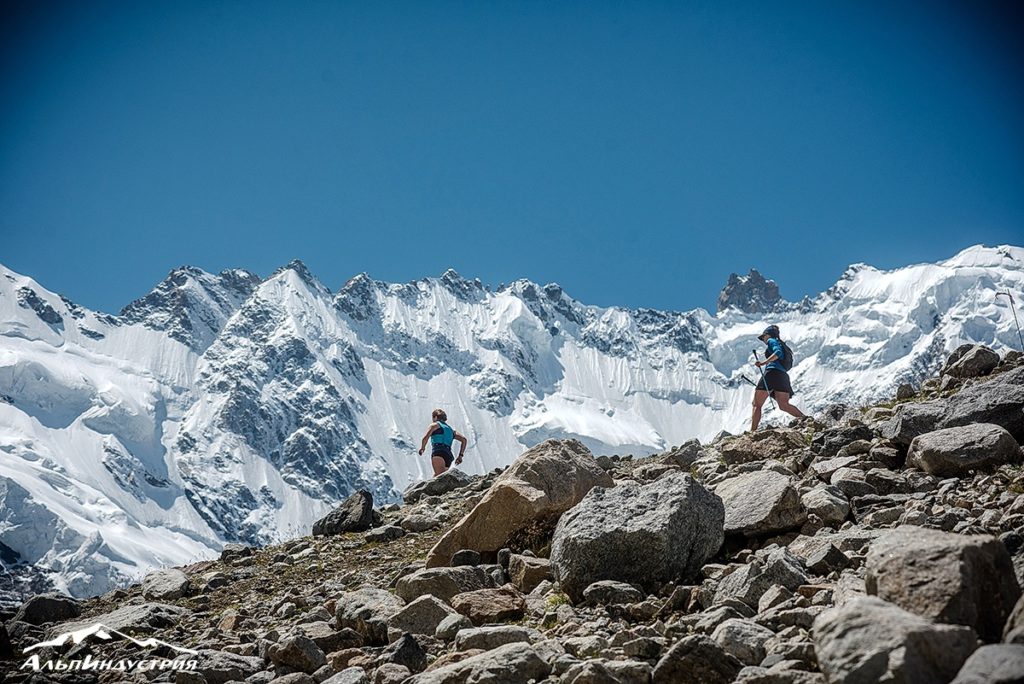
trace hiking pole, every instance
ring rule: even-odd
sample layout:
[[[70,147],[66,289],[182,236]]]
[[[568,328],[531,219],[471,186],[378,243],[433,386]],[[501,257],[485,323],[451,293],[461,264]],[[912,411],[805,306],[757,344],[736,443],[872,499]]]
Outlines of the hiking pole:
[[[768,393],[771,404],[773,409],[776,408],[772,394],[767,382],[765,372],[763,367],[759,365],[759,370],[760,370],[765,389]],[[760,360],[758,352],[755,348],[752,352],[755,356],[755,360]]]
[[[1010,302],[1011,313],[1012,313],[1021,346],[1021,350],[1024,351],[1024,338],[1021,333],[1021,329],[1018,322],[1016,314],[1014,298],[1010,292],[1006,291],[1007,292],[997,292],[996,297],[1001,296],[999,295],[1007,296]]]

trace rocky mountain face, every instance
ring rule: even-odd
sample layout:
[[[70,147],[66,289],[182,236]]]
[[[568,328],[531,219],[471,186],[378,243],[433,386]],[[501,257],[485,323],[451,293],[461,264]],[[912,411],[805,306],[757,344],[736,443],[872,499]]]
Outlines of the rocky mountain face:
[[[228,319],[260,284],[260,277],[241,269],[226,270],[215,276],[195,267],[183,267],[174,270],[148,295],[131,303],[122,309],[120,318],[129,323],[140,323],[152,329],[166,332],[169,337],[182,343],[201,353],[214,341]]]
[[[752,349],[767,320],[779,324],[797,359],[792,375],[800,407],[818,413],[837,402],[864,404],[893,394],[901,384],[916,388],[962,344],[986,344],[999,354],[1017,342],[1009,303],[995,292],[1024,290],[1024,249],[974,247],[945,261],[889,271],[854,265],[826,292],[798,303],[782,302],[769,282],[752,274],[726,287],[725,308],[714,316],[701,309],[682,312],[596,307],[577,301],[557,285],[518,281],[495,290],[453,272],[405,284],[384,283],[361,274],[331,292],[298,260],[261,279],[237,268],[213,275],[194,268],[175,269],[154,291],[113,316],[76,306],[28,277],[0,268],[0,560],[9,574],[8,597],[46,585],[79,597],[101,593],[159,567],[215,556],[226,542],[265,545],[295,537],[357,489],[369,491],[377,501],[398,501],[400,491],[430,474],[429,462],[415,454],[432,409],[440,405],[471,444],[463,467],[476,476],[507,465],[524,451],[551,439],[576,439],[595,455],[653,455],[694,438],[708,442],[723,430],[739,432],[748,421]],[[782,424],[784,416],[768,413],[767,424]]]
[[[765,279],[763,275],[753,268],[745,277],[734,273],[729,276],[727,283],[719,295],[717,302],[717,312],[721,313],[733,309],[749,314],[770,313],[782,300],[777,283],[772,280]]]
[[[594,455],[579,439],[548,440],[523,453],[509,467],[474,476],[456,469],[407,487],[401,504],[376,502],[368,491],[357,492],[312,526],[313,533],[265,548],[228,544],[218,558],[152,572],[140,583],[80,602],[61,595],[38,595],[1,614],[0,655],[12,681],[238,682],[296,684],[464,684],[468,682],[534,682],[548,684],[735,684],[859,682],[1019,683],[1024,673],[1024,355],[969,344],[947,358],[941,374],[872,406],[839,405],[794,425],[678,445],[650,457]],[[112,661],[111,671],[74,667],[88,658]],[[162,667],[134,668],[142,658],[161,658]],[[95,638],[100,632],[124,636],[108,641]],[[44,669],[59,659],[65,669]]]

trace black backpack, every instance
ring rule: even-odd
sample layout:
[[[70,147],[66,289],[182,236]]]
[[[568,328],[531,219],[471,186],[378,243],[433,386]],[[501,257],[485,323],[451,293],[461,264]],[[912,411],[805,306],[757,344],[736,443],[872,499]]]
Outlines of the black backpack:
[[[785,370],[788,371],[794,366],[794,356],[792,350],[786,342],[780,340],[784,353],[783,357],[780,361]]]

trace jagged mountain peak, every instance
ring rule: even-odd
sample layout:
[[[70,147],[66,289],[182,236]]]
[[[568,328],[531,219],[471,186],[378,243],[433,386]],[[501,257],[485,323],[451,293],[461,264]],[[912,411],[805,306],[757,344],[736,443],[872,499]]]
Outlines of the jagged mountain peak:
[[[757,269],[751,268],[748,274],[744,276],[734,273],[730,274],[726,285],[720,293],[717,303],[717,312],[721,313],[730,309],[734,309],[749,314],[767,313],[775,309],[782,301],[777,283],[764,277]]]
[[[167,275],[154,289],[161,288],[167,288],[171,286],[181,287],[192,281],[223,281],[228,283],[235,282],[260,282],[259,276],[245,269],[239,268],[226,268],[215,274],[200,267],[191,265],[181,265],[170,270]]]
[[[359,287],[374,286],[379,281],[375,281],[367,272],[362,272],[357,274],[346,281],[338,291]]]
[[[303,282],[309,287],[315,291],[322,294],[329,294],[329,290],[316,277],[302,260],[296,258],[275,270],[267,280],[270,281],[285,276],[289,273],[293,273]]]
[[[213,275],[203,269],[198,267],[186,264],[171,269],[164,280],[177,284],[182,284],[188,277],[203,277]]]
[[[240,291],[250,291],[261,283],[262,279],[256,274],[245,269],[239,268],[229,268],[223,270],[218,273],[218,277],[222,283],[230,287],[234,287]]]
[[[543,286],[527,279],[518,279],[503,287],[500,291],[513,295],[525,303],[528,309],[552,330],[567,322],[572,326],[584,326],[594,318],[592,308],[582,304],[567,294],[558,283],[549,283]]]
[[[441,276],[439,282],[457,297],[466,301],[477,300],[483,296],[486,290],[480,279],[478,278],[471,280],[464,278],[452,268],[448,268]]]
[[[544,299],[551,301],[565,301],[580,306],[584,306],[572,297],[557,283],[540,284],[528,279],[518,279],[499,288],[498,292],[510,293],[524,300],[537,301]]]
[[[387,285],[372,279],[365,271],[349,279],[339,290],[334,299],[334,306],[352,321],[364,321],[378,313],[377,297],[378,290]]]
[[[258,276],[244,269],[226,269],[215,275],[195,266],[182,266],[173,269],[150,293],[124,306],[119,316],[131,323],[140,323],[149,328],[165,332],[172,338],[200,353],[210,345],[234,311],[262,282]]]

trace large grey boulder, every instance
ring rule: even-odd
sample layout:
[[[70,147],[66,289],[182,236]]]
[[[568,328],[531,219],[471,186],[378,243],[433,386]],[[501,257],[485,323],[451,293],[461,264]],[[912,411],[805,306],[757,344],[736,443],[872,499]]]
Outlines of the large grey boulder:
[[[549,559],[516,554],[512,554],[509,561],[508,572],[509,578],[516,587],[527,594],[544,581],[553,578]]]
[[[444,641],[452,641],[461,630],[473,628],[473,623],[469,618],[461,614],[457,613],[446,617],[438,624],[434,634],[435,638]]]
[[[982,345],[970,345],[965,350],[962,346],[950,358],[942,370],[942,374],[960,378],[969,378],[987,375],[998,366],[1000,359],[998,353]]]
[[[742,662],[726,652],[716,643],[705,635],[692,635],[677,641],[660,659],[654,669],[653,676],[653,684],[680,684],[684,682],[699,682],[703,684],[729,684],[734,680],[742,667]]]
[[[408,486],[403,494],[403,499],[407,504],[414,503],[427,496],[439,496],[472,484],[472,477],[461,470],[453,467],[436,476],[426,480],[414,483]]]
[[[191,613],[188,609],[168,604],[151,603],[128,605],[110,612],[73,622],[65,622],[50,627],[50,635],[81,630],[94,624],[100,623],[111,629],[130,634],[149,634],[155,631],[178,625]]]
[[[881,535],[883,531],[864,529],[855,526],[832,533],[820,532],[813,536],[800,535],[786,547],[790,552],[801,559],[806,563],[811,557],[818,557],[827,546],[831,545],[848,554],[852,553],[859,554],[868,551],[866,547]]]
[[[284,637],[278,642],[271,645],[268,650],[268,656],[271,661],[277,664],[282,665],[310,674],[311,674],[327,663],[326,656],[313,640],[303,634],[292,634]]]
[[[838,528],[850,514],[850,504],[839,488],[831,485],[820,485],[801,495],[801,503],[806,512],[817,516],[826,527]]]
[[[1004,627],[1003,640],[1008,643],[1015,643],[1024,644],[1024,594],[1015,605]]]
[[[373,498],[371,493],[365,490],[358,490],[336,508],[313,524],[312,531],[313,535],[318,536],[336,535],[347,532],[362,532],[370,529],[373,523]]]
[[[329,653],[349,647],[358,647],[364,644],[364,638],[353,630],[347,628],[339,631],[334,628],[332,619],[330,623],[324,620],[318,620],[310,622],[303,622],[294,627],[298,632],[312,640],[324,653]]]
[[[498,588],[484,589],[465,592],[452,597],[451,604],[454,609],[469,618],[477,626],[521,619],[524,615],[527,606],[523,595],[511,585],[505,585]]]
[[[727,653],[735,657],[746,665],[758,665],[763,661],[766,655],[765,643],[775,635],[771,630],[749,619],[732,618],[724,621],[712,633],[711,638]]]
[[[142,583],[142,595],[146,598],[152,600],[173,600],[187,596],[191,590],[191,582],[185,573],[175,567],[151,572],[146,575]]]
[[[1006,622],[1021,594],[1010,556],[1002,542],[988,535],[963,535],[912,526],[903,526],[885,534],[872,543],[866,562],[867,572],[865,582],[867,592],[924,617],[941,622],[971,626],[984,641],[992,642],[1000,639]]]
[[[370,684],[370,681],[364,669],[357,666],[353,666],[344,669],[325,680],[321,684]]]
[[[525,682],[544,679],[551,672],[551,667],[528,643],[511,643],[442,667],[416,675],[402,684],[464,684],[489,682],[495,684]]]
[[[1020,457],[1020,448],[1012,435],[1002,427],[994,424],[974,424],[942,429],[920,435],[913,439],[908,450],[907,464],[936,476],[962,476],[972,470],[993,468],[1003,464],[1018,461]]]
[[[984,381],[969,385],[951,397],[932,400],[925,402],[900,404],[895,410],[892,417],[881,426],[882,436],[902,445],[909,445],[914,437],[934,430],[980,423],[991,423],[1002,426],[1018,440],[1024,440],[1024,365]]]
[[[367,586],[341,595],[336,602],[335,616],[340,628],[350,628],[362,635],[369,643],[378,645],[388,643],[388,620],[404,608],[405,603],[402,599],[384,590]]]
[[[850,456],[838,456],[813,462],[808,468],[809,473],[816,475],[825,482],[831,482],[832,476],[835,472],[843,468],[853,467],[863,459],[860,455]]]
[[[935,623],[874,597],[854,598],[841,606],[824,612],[814,620],[812,631],[817,658],[821,669],[830,683],[843,684],[872,684],[883,681],[893,684],[945,684],[951,680],[978,645],[976,634],[968,627]]]
[[[969,657],[951,684],[1024,684],[1024,645],[1014,644],[983,645]]]
[[[976,345],[970,343],[966,343],[960,345],[953,351],[947,357],[939,373],[940,375],[945,375],[950,367],[954,365],[958,361],[969,351]]]
[[[524,453],[498,477],[479,503],[441,538],[428,555],[426,566],[430,568],[447,565],[454,553],[463,549],[472,549],[487,555],[506,547],[513,535],[534,525],[552,520],[579,502],[594,486],[613,487],[614,482],[609,474],[599,467],[589,450],[578,440],[549,440]]]
[[[538,630],[532,628],[513,625],[492,625],[459,630],[455,638],[455,650],[463,651],[473,649],[489,650],[512,643],[531,643],[540,640],[542,635]]]
[[[225,684],[232,681],[241,681],[263,670],[264,662],[262,658],[251,656],[244,656],[228,652],[211,649],[200,649],[198,655],[194,657],[197,663],[195,672],[200,675],[207,684]]]
[[[399,579],[395,588],[396,593],[406,601],[411,601],[421,596],[432,595],[446,602],[450,601],[453,596],[461,593],[495,587],[492,577],[482,566],[457,566],[420,569]]]
[[[702,447],[700,441],[696,439],[692,439],[668,451],[658,455],[650,457],[652,461],[662,464],[687,469],[694,465],[696,461],[700,459],[702,455]]]
[[[559,684],[649,684],[651,667],[645,663],[641,663],[625,661],[611,661],[603,659],[593,659],[576,662],[567,668],[558,680]]]
[[[806,513],[801,504],[800,496],[789,477],[775,471],[754,471],[724,480],[716,486],[715,492],[723,501],[725,508],[725,522],[724,529],[726,534],[739,534],[750,537],[767,535],[797,529],[806,521]]]
[[[802,560],[785,548],[769,548],[758,551],[750,561],[723,578],[719,583],[714,598],[716,604],[732,599],[739,600],[757,611],[761,596],[774,586],[781,586],[792,592],[809,581]]]
[[[402,635],[390,644],[378,655],[377,662],[381,664],[389,663],[404,666],[408,671],[417,672],[423,671],[428,663],[428,655],[413,635],[407,633]]]
[[[588,604],[601,605],[609,605],[635,603],[643,601],[645,594],[628,583],[611,580],[602,580],[590,584],[583,592],[584,599]]]
[[[41,594],[30,597],[20,606],[13,619],[14,620],[36,625],[69,620],[76,618],[81,614],[80,604],[72,598],[59,594]]]
[[[855,564],[850,557],[832,544],[827,544],[812,553],[804,560],[809,571],[815,575],[824,577],[829,575],[833,572],[839,572]]]
[[[732,465],[770,459],[782,461],[795,453],[805,449],[806,445],[800,433],[795,430],[783,428],[778,428],[743,434],[725,441],[719,447],[720,456],[727,465]]]
[[[851,446],[870,441],[874,436],[873,430],[857,421],[849,424],[838,423],[815,432],[811,441],[811,448],[815,455],[816,460],[822,460],[845,456],[856,456],[855,449],[851,449]],[[857,417],[855,413],[849,417]],[[849,415],[844,410],[843,415]]]
[[[843,467],[835,471],[830,478],[831,485],[840,491],[842,495],[851,500],[857,497],[869,496],[877,494],[877,490],[870,484],[866,480],[866,473],[859,469],[847,467]]]
[[[609,579],[626,582],[653,591],[666,581],[691,577],[718,551],[724,539],[723,524],[725,513],[721,500],[688,475],[676,471],[646,486],[627,481],[612,489],[595,488],[577,505],[563,515],[555,530],[550,554],[553,573],[564,591],[575,601],[580,601],[586,588],[596,581]]]
[[[430,594],[426,594],[417,598],[390,617],[387,621],[389,640],[397,639],[402,633],[421,634],[433,636],[439,624],[448,616],[458,613],[442,600]]]

